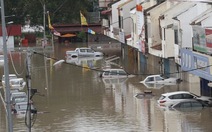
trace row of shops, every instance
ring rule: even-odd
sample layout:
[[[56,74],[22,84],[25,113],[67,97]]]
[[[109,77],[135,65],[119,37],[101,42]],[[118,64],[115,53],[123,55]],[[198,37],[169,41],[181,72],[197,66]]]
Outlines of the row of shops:
[[[211,86],[212,76],[211,72],[212,68],[211,48],[212,42],[212,31],[211,27],[212,13],[211,2],[181,2],[164,0],[160,1],[148,0],[150,1],[136,0],[120,0],[109,5],[107,10],[110,11],[105,14],[107,17],[103,20],[105,29],[104,30],[104,34],[112,38],[119,40],[122,44],[122,55],[126,64],[130,64],[134,68],[126,70],[134,70],[130,72],[147,75],[150,74],[162,74],[168,77],[179,77],[184,81],[194,84],[198,87],[199,94],[203,95],[212,96],[212,90]],[[189,88],[191,91],[192,87]]]
[[[136,48],[130,46],[122,43],[121,49],[122,51],[122,59],[125,67],[127,71],[129,71],[132,73],[140,75],[145,76],[152,74],[161,74],[167,77],[169,77],[173,76],[181,78],[182,80],[195,85],[199,85],[200,94],[206,96],[212,96],[212,92],[211,83],[212,75],[210,74],[211,64],[212,57],[210,56],[201,54],[197,52],[193,52],[189,50],[183,49],[181,50],[182,58],[182,65],[180,65],[176,64],[174,59],[172,58],[167,59],[154,56],[150,54],[144,54],[136,49]],[[192,86],[188,89],[192,89]]]

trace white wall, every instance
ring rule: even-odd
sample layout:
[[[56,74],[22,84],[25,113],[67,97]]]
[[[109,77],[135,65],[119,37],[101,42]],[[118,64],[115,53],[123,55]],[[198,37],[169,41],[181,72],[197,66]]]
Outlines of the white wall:
[[[172,6],[172,4],[167,4],[170,2],[165,2],[163,3],[149,11],[150,17],[149,15],[147,22],[148,20],[148,32],[150,33],[148,37],[148,43],[149,53],[156,56],[161,57],[165,56],[164,55],[164,51],[160,50],[156,50],[152,48],[151,47],[155,45],[162,44],[162,40],[160,36],[159,18],[160,15]],[[163,44],[163,46],[162,49],[164,46]]]
[[[177,13],[178,14],[179,14],[183,12],[194,5],[195,4],[188,2],[184,2],[186,3],[173,3],[173,7],[170,8],[161,14],[161,16],[163,15],[164,17],[165,18],[160,20],[160,24],[162,29],[162,38],[163,52],[164,58],[173,57],[177,58],[179,55],[179,46],[177,46],[175,45],[174,30],[178,30],[179,33],[179,21],[173,19]],[[178,41],[178,45],[180,45],[180,38]],[[177,36],[180,37],[180,35]],[[165,37],[164,35],[165,33]],[[176,48],[178,49],[175,49]]]
[[[110,28],[111,34],[111,36],[109,37],[119,39],[117,38],[113,35],[113,28],[117,28],[118,30],[119,26],[118,19],[119,21],[118,16],[118,9],[117,11],[118,5],[119,5],[124,2],[122,1],[120,1],[112,5],[112,20],[110,24],[111,24]]]
[[[210,7],[207,4],[203,3],[197,3],[196,6],[195,6],[191,8],[185,12],[177,16],[177,17],[180,21],[180,25],[182,30],[182,48],[186,47],[191,48],[192,48],[192,36],[193,38],[192,28],[190,24],[193,18],[197,17],[199,15],[203,12],[207,10]]]
[[[123,24],[124,22],[123,27],[123,29],[125,33],[125,35],[127,35],[131,34],[131,26],[128,25],[131,25],[133,23],[132,19],[130,17],[130,12],[131,8],[135,7],[136,5],[136,1],[134,0],[133,1],[127,4],[122,7],[123,11],[122,9],[123,20],[124,18]]]
[[[212,28],[212,13],[210,13],[210,16],[206,19],[201,22],[203,28],[204,27]]]

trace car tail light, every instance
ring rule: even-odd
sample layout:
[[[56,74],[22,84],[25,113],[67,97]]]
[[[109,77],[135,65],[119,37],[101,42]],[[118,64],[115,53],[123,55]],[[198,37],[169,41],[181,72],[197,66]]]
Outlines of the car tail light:
[[[164,100],[162,100],[158,102],[162,103],[165,103],[167,101]]]

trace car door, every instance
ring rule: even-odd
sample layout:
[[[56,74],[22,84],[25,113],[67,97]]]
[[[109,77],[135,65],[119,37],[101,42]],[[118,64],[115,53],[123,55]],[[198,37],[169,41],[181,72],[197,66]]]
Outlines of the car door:
[[[110,73],[110,77],[113,78],[117,78],[118,77],[118,73],[117,70],[111,70]]]
[[[145,83],[155,83],[155,78],[153,77],[148,77],[145,81]]]
[[[91,49],[87,49],[86,51],[88,56],[94,56],[94,51]]]
[[[154,81],[155,79],[155,83],[161,83],[159,84],[164,83],[164,79],[163,78],[159,76],[155,76]]]
[[[183,100],[183,94],[179,93],[181,94],[177,94],[169,96],[170,101],[169,99],[169,105],[174,104]]]

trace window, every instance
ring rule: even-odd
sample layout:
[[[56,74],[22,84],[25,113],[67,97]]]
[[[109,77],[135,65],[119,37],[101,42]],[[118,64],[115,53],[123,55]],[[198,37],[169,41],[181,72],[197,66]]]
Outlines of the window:
[[[183,94],[183,99],[193,99],[195,97],[193,95],[187,94]]]
[[[158,77],[155,78],[156,81],[160,81],[164,79],[162,78],[158,76]]]
[[[154,77],[150,77],[146,79],[148,80],[146,82],[154,81]]]
[[[86,52],[86,50],[84,49],[80,49],[80,52]]]
[[[111,70],[110,75],[117,75],[117,71],[112,71]]]
[[[174,31],[174,38],[175,44],[178,44],[178,30],[176,28]]]
[[[119,75],[125,75],[127,74],[123,71],[119,71]]]
[[[109,75],[109,72],[107,71],[103,73],[106,77],[107,76]]]
[[[164,35],[166,35],[166,31],[164,27],[163,29],[163,34],[164,32],[163,40],[166,40],[166,36]]]
[[[183,98],[182,94],[175,94],[177,95],[173,95],[168,98],[172,99],[182,99]]]
[[[91,49],[87,49],[87,52],[92,52],[90,53],[95,52]]]

